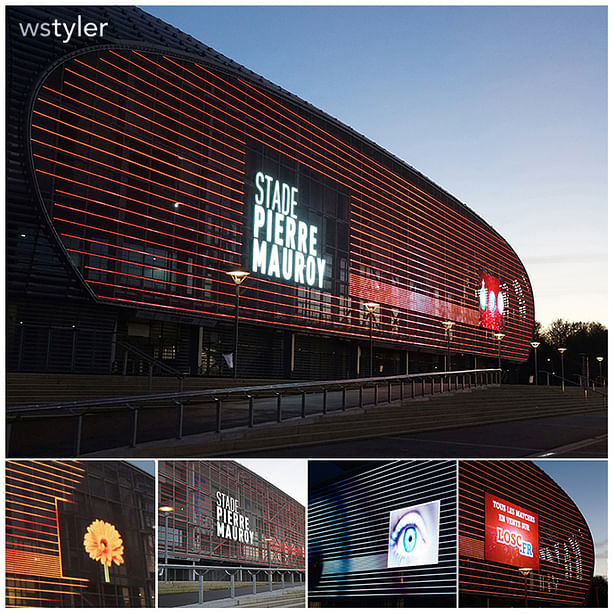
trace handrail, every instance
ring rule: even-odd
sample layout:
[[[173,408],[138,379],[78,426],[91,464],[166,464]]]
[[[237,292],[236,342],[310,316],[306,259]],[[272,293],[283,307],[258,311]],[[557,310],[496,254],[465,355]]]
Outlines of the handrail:
[[[236,570],[246,572],[252,571],[261,572],[266,572],[270,571],[275,572],[294,572],[305,573],[305,569],[301,568],[286,568],[278,566],[253,566],[248,564],[231,566],[200,565],[163,563],[159,561],[157,565],[159,569],[166,568],[170,568],[186,570],[202,570],[206,571],[211,570],[222,570],[226,571],[231,570]]]
[[[171,569],[186,570],[192,571],[198,575],[198,604],[204,604],[204,575],[211,570],[215,570],[224,571],[229,578],[229,597],[233,599],[236,597],[235,586],[235,576],[238,572],[249,574],[252,578],[252,595],[256,595],[257,575],[262,572],[266,573],[268,584],[268,591],[273,592],[273,576],[275,573],[279,574],[282,587],[285,590],[285,574],[291,574],[290,581],[294,585],[294,573],[298,574],[300,586],[304,584],[306,572],[305,568],[257,567],[259,566],[216,566],[176,564],[166,564],[158,562],[159,576]]]
[[[170,400],[184,401],[205,396],[215,397],[228,394],[251,394],[261,392],[269,392],[312,389],[358,385],[380,382],[407,380],[418,378],[441,377],[469,374],[489,373],[494,375],[501,372],[501,369],[482,369],[419,373],[380,377],[354,379],[313,381],[242,387],[231,387],[219,389],[207,389],[195,391],[177,392],[167,392],[152,394],[117,397],[109,397],[75,401],[29,404],[7,406],[6,414],[19,414],[38,411],[57,410],[69,410],[94,407],[123,405],[127,403],[158,402]]]
[[[181,391],[183,387],[184,374],[180,371],[151,356],[141,349],[125,341],[120,340],[116,342],[118,346],[126,351],[131,353],[149,364],[150,367],[148,376],[150,380],[150,391],[151,389],[151,380],[153,373],[153,367],[156,367],[162,371],[167,373],[175,377],[179,380],[179,386]],[[123,373],[123,375],[126,375],[126,356],[125,354]]]
[[[7,455],[12,452],[14,430],[18,429],[26,449],[33,436],[28,426],[35,420],[42,421],[70,418],[72,427],[63,427],[65,436],[56,439],[60,446],[72,446],[72,456],[81,456],[84,438],[90,451],[112,448],[110,440],[134,448],[141,442],[172,438],[180,440],[188,433],[219,434],[228,429],[252,429],[257,423],[276,422],[301,419],[337,410],[362,409],[369,405],[373,406],[485,386],[500,386],[501,369],[443,371],[368,378],[304,382],[155,394],[7,407],[6,439]],[[87,429],[95,421],[103,421],[122,412],[124,428],[117,432],[115,418],[110,418],[104,427],[98,422],[95,434]],[[150,417],[154,412],[163,412],[158,415],[159,422],[154,425],[141,418],[148,412]],[[293,401],[283,407],[282,400],[285,395],[296,397]],[[204,406],[194,414],[189,411],[199,405]]]

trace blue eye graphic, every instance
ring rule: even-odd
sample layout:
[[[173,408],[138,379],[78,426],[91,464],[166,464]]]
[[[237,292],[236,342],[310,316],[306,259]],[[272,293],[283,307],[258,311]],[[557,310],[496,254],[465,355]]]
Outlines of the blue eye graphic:
[[[402,545],[404,549],[407,553],[411,553],[414,549],[416,545],[417,537],[417,531],[415,527],[406,527],[402,532]]]
[[[389,526],[388,567],[412,566],[438,563],[439,515],[440,501],[436,501],[390,512]]]

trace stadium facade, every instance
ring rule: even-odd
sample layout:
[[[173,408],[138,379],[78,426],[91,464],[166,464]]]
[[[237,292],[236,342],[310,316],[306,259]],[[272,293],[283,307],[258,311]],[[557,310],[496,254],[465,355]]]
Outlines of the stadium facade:
[[[586,522],[572,499],[544,472],[530,461],[459,461],[459,580],[460,606],[471,607],[559,607],[582,606],[590,587],[594,568],[594,549],[592,537]]]
[[[464,204],[411,167],[340,122],[143,11],[130,7],[7,7],[7,366],[9,371],[107,373],[120,370],[126,342],[182,372],[194,375],[230,375],[229,356],[234,349],[235,285],[228,271],[242,268],[250,274],[241,287],[238,375],[301,378],[354,377],[367,374],[371,324],[377,374],[440,370],[449,351],[457,368],[493,367],[497,357],[513,362],[526,359],[533,329],[534,307],[531,286],[522,263],[504,238]],[[380,305],[371,317],[364,306],[372,301]]]
[[[457,518],[457,467],[454,461],[407,460],[401,461],[309,461],[308,543],[308,601],[310,607],[455,607],[457,595],[456,522]]]
[[[155,603],[155,556],[154,552],[155,498],[155,480],[153,476],[128,463],[119,461],[24,461],[6,461],[6,552],[6,606],[27,608],[48,607],[66,608],[71,607],[153,607]],[[108,558],[104,553],[110,549],[114,554]],[[98,548],[106,540],[108,548]]]
[[[237,462],[223,460],[219,461],[159,461],[159,509],[164,509],[159,515],[159,561],[183,565],[244,567],[305,570],[305,508],[278,488]]]

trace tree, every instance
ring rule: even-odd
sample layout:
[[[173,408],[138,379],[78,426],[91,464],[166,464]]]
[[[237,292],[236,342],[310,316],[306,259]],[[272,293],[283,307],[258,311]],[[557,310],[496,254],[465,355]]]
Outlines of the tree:
[[[538,354],[539,369],[559,376],[561,368],[561,358],[557,348],[566,348],[564,355],[564,369],[566,379],[578,382],[579,376],[585,377],[589,371],[589,380],[597,380],[600,373],[600,366],[595,357],[603,356],[602,371],[604,377],[607,372],[607,362],[608,330],[602,324],[595,322],[572,322],[561,319],[557,319],[546,328],[536,321],[534,328],[534,340],[541,342]],[[528,354],[529,362],[533,360]]]

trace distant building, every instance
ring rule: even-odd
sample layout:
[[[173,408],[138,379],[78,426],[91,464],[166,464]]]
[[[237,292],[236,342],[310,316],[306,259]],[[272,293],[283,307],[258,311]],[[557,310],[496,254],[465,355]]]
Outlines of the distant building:
[[[229,376],[235,362],[241,377],[312,378],[354,377],[368,374],[370,318],[365,303],[378,302],[372,318],[376,373],[384,375],[442,369],[449,350],[456,368],[495,367],[498,356],[516,363],[526,359],[534,325],[534,304],[530,281],[521,261],[503,237],[468,207],[425,176],[352,129],[172,27],[134,7],[38,6],[7,7],[7,168],[6,229],[7,369],[25,372],[138,373],[145,368],[137,352],[127,353],[127,344],[189,375]],[[231,357],[234,346],[235,285],[227,272],[240,268],[251,274],[241,287],[239,357]]]
[[[125,607],[153,607],[155,603],[154,527],[155,523],[154,492],[155,478],[125,461],[6,461],[6,607],[97,607],[102,608]],[[110,548],[114,551],[108,558],[96,559],[103,552],[107,553]],[[90,539],[86,548],[86,535]]]
[[[159,512],[159,532],[158,553],[159,561],[180,564],[245,567],[304,570],[305,566],[305,508],[282,491],[239,463],[222,461],[159,461],[159,507],[172,508],[171,512]],[[172,572],[168,578],[182,578],[182,572]]]
[[[568,495],[546,474],[530,461],[459,461],[459,580],[460,606],[473,607],[551,607],[582,606],[591,583],[594,567],[594,551],[592,537],[583,516]]]

